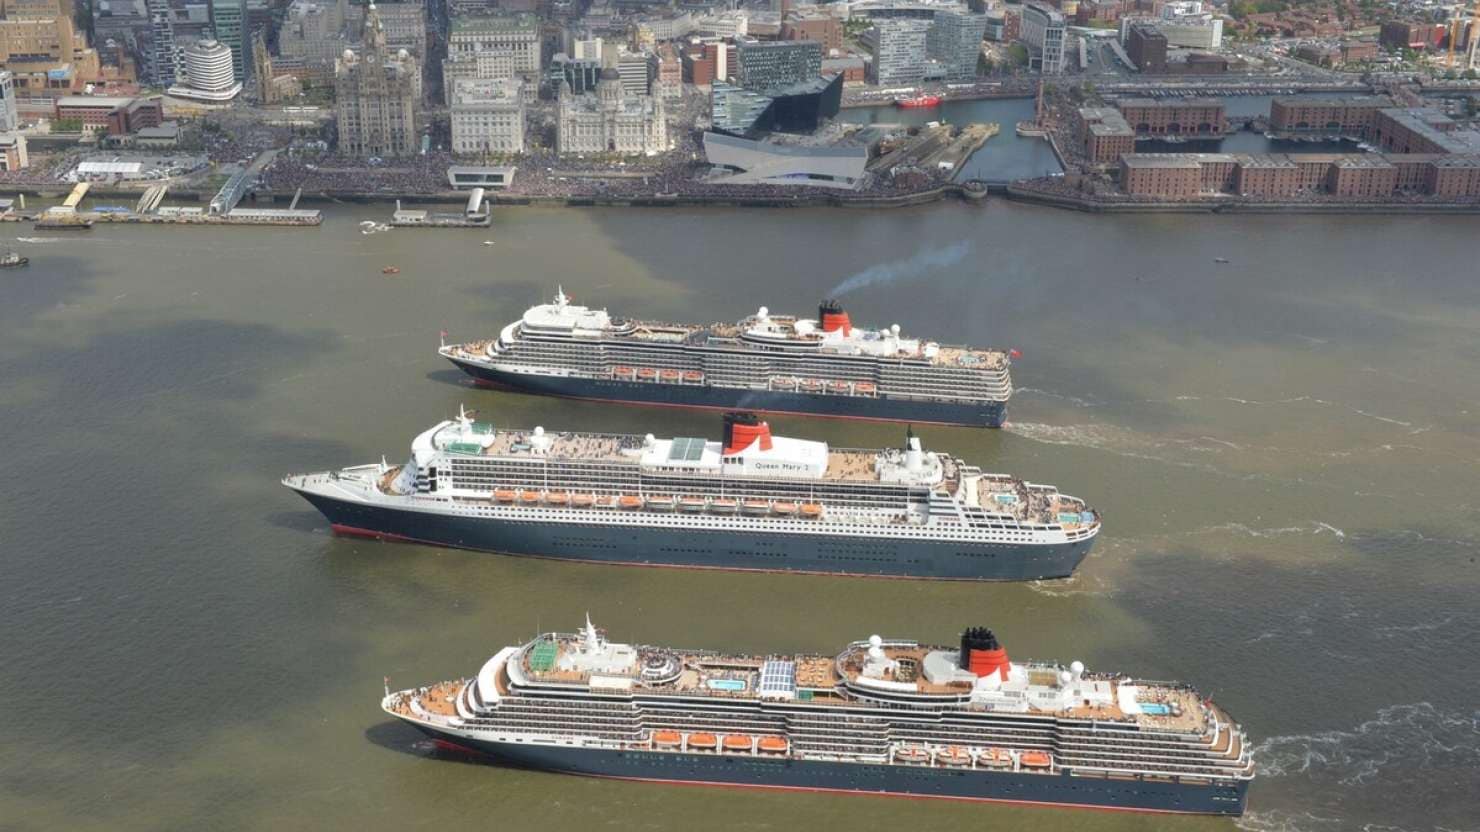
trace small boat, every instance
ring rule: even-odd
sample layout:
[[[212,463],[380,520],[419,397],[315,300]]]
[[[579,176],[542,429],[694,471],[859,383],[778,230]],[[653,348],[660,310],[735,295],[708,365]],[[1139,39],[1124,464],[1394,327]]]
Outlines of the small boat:
[[[677,506],[677,499],[669,495],[669,497],[650,497],[646,499],[645,504],[646,508],[650,510],[671,511]]]
[[[770,505],[767,501],[753,500],[747,500],[742,503],[742,511],[747,514],[762,514],[767,513],[770,509]]]
[[[966,750],[956,746],[952,746],[939,753],[939,759],[941,763],[951,766],[958,766],[969,765],[971,761],[971,754]]]
[[[822,506],[814,503],[806,503],[801,505],[800,512],[802,516],[813,519],[821,517],[822,511]]]
[[[495,244],[493,240],[486,240],[482,242],[482,246],[492,246]]]
[[[494,497],[497,502],[506,503],[512,502],[516,497],[516,491],[505,489],[499,489],[494,491]]]
[[[709,509],[716,513],[730,514],[736,512],[738,505],[735,500],[724,498],[719,498],[711,501],[709,505]]]
[[[570,500],[569,495],[563,492],[553,492],[546,495],[546,502],[551,505],[562,506],[568,504]]]
[[[779,388],[788,390],[795,389],[797,385],[797,381],[793,378],[779,378],[774,381],[774,385]]]
[[[530,504],[538,503],[540,499],[540,495],[536,492],[532,491],[524,491],[520,493],[519,498],[520,502]]]
[[[808,379],[800,382],[801,389],[814,392],[820,390],[823,386],[822,382],[818,380]]]
[[[1226,264],[1230,263],[1230,259],[1221,257],[1217,257],[1213,259],[1215,263]]]
[[[21,255],[14,251],[10,251],[0,257],[0,268],[15,268],[27,266],[29,262],[29,258]]]
[[[594,499],[591,495],[581,494],[571,496],[570,503],[573,507],[582,508],[593,506]]]
[[[753,746],[752,739],[746,735],[731,734],[724,737],[723,744],[725,749],[731,751],[750,751]]]
[[[400,268],[393,266],[387,266],[382,269],[382,273],[388,275],[394,275],[400,273]]]
[[[938,106],[942,103],[942,97],[938,95],[926,94],[921,94],[912,97],[904,98],[896,98],[894,102],[895,106],[903,109],[926,108],[932,108]]]
[[[702,381],[704,377],[702,372],[696,371],[687,371],[683,373],[683,380],[692,383],[697,383]]]
[[[895,755],[896,759],[911,763],[926,763],[930,758],[930,754],[928,750],[919,746],[906,746],[896,751]]]
[[[647,380],[651,380],[655,379],[657,375],[657,371],[651,368],[642,368],[637,370],[636,374],[639,379]]]
[[[613,374],[618,378],[630,379],[634,376],[634,372],[633,368],[620,366],[613,369]]]
[[[718,743],[717,739],[714,734],[706,733],[689,734],[688,741],[689,748],[712,749],[717,747]]]
[[[1010,753],[1004,749],[1000,748],[986,748],[978,755],[978,762],[983,765],[994,768],[1004,768],[1011,767],[1012,763],[1012,759]]]
[[[365,221],[361,221],[358,225],[363,229],[372,229],[376,227],[376,222],[367,220]]]
[[[772,510],[779,515],[793,515],[797,512],[797,508],[796,504],[788,502],[777,502],[772,506]]]
[[[597,508],[610,508],[615,504],[615,500],[611,496],[605,495],[600,495],[593,498],[593,505]]]
[[[705,502],[702,498],[692,497],[683,497],[679,502],[680,509],[687,512],[702,512],[706,506]]]
[[[677,370],[669,369],[665,369],[660,372],[660,378],[665,382],[672,382],[676,381],[680,378],[680,374]]]
[[[760,751],[764,753],[784,753],[787,749],[787,743],[784,738],[777,736],[764,736],[759,739],[758,746]]]
[[[1051,757],[1048,752],[1040,751],[1026,751],[1021,753],[1019,759],[1023,768],[1047,768],[1051,766]]]
[[[643,502],[639,497],[628,495],[622,495],[617,502],[621,509],[636,509],[641,507]]]
[[[859,382],[854,385],[855,392],[862,394],[872,394],[876,390],[875,385],[869,382]]]
[[[848,385],[846,382],[838,381],[833,381],[828,386],[829,391],[833,393],[844,393],[848,391]]]
[[[675,731],[658,731],[653,734],[653,746],[667,748],[676,747],[680,745],[682,740],[681,735]]]

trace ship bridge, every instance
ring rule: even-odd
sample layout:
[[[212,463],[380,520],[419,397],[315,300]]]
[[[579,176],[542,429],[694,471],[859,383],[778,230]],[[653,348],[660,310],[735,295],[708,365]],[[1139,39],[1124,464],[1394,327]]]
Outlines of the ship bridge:
[[[521,322],[523,328],[532,332],[559,333],[590,337],[599,336],[610,328],[611,322],[607,311],[571,304],[570,299],[562,290],[558,290],[552,303],[534,306],[527,310]]]

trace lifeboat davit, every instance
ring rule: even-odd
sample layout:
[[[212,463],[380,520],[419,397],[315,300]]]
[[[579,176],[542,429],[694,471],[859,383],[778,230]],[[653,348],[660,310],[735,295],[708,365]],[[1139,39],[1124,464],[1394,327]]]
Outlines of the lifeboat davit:
[[[764,736],[760,738],[758,745],[760,751],[766,753],[784,753],[787,749],[787,743],[784,738],[777,736]]]
[[[726,750],[733,751],[750,751],[753,746],[752,739],[746,735],[733,734],[725,736],[723,743]]]
[[[643,501],[638,497],[630,495],[624,495],[619,498],[618,503],[622,509],[635,509],[639,508],[643,505]]]
[[[517,495],[515,491],[507,489],[499,489],[494,491],[494,498],[497,502],[506,503],[514,501]]]
[[[572,495],[570,502],[572,506],[582,508],[593,506],[594,498],[590,495],[582,494]]]
[[[801,505],[800,510],[801,515],[808,518],[817,518],[821,516],[822,512],[822,508],[821,504],[807,503]]]
[[[1048,752],[1040,751],[1026,751],[1021,753],[1019,759],[1023,768],[1047,768],[1051,766],[1052,762],[1051,756]]]
[[[706,733],[689,734],[688,741],[689,748],[708,749],[717,748],[718,742],[714,734]]]
[[[668,748],[680,746],[681,741],[681,735],[675,731],[658,731],[653,734],[653,744],[657,747]]]

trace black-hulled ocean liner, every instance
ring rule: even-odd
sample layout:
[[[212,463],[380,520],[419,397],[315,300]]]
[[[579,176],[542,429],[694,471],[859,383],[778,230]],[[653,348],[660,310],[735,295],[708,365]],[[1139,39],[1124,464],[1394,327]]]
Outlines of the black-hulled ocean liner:
[[[579,634],[550,633],[494,654],[473,677],[392,693],[388,685],[382,708],[444,744],[484,753],[506,762],[543,770],[635,780],[986,800],[1131,810],[1240,815],[1254,768],[1246,735],[1227,713],[1188,685],[1087,672],[1082,664],[1013,663],[990,631],[978,627],[964,633],[959,649],[874,637],[847,645],[838,655],[789,654],[748,655],[611,642],[588,622]]]
[[[375,464],[287,477],[283,482],[318,508],[339,533],[534,556],[634,564],[962,579],[1027,580],[1068,576],[1088,553],[1101,520],[1082,500],[1011,476],[989,473],[945,453],[927,452],[911,432],[902,448],[861,450],[834,448],[823,442],[772,436],[768,425],[750,413],[726,414],[723,440],[505,429],[461,415],[415,437],[410,460],[401,465]]]
[[[606,311],[575,305],[560,291],[551,303],[533,306],[491,340],[442,346],[440,353],[482,384],[536,394],[653,405],[732,409],[883,420],[1001,427],[1012,390],[1009,372],[1012,352],[952,346],[902,336],[897,325],[881,329],[856,328],[836,301],[823,302],[817,320],[770,314],[765,307],[739,323],[695,325],[612,318]]]

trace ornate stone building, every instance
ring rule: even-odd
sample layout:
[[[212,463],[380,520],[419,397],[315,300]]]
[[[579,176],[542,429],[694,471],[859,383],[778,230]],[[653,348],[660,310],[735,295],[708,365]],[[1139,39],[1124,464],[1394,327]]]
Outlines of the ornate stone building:
[[[338,146],[341,153],[359,156],[397,156],[414,154],[419,148],[418,120],[421,85],[419,63],[406,49],[391,51],[386,44],[386,36],[374,4],[368,6],[363,37],[363,55],[346,49],[335,65],[336,111],[338,126]]]
[[[612,152],[626,154],[653,154],[668,150],[667,125],[662,95],[636,95],[624,93],[620,77],[614,68],[603,69],[596,92],[578,95],[572,92],[568,83],[562,83],[559,96],[558,151],[563,154]]]

